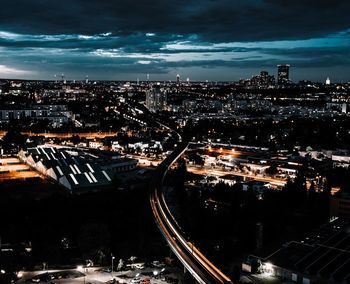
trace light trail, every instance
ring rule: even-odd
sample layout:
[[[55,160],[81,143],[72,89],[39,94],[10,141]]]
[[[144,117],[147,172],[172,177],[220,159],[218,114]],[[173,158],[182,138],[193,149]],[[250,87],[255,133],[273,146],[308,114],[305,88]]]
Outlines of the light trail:
[[[173,153],[168,156],[158,167],[151,183],[151,188],[150,201],[153,213],[159,228],[167,241],[171,249],[187,269],[200,284],[212,284],[219,283],[223,284],[228,283],[233,283],[230,278],[223,273],[211,262],[190,242],[186,240],[180,228],[165,202],[163,194],[161,190],[164,178],[168,170],[171,166],[187,149],[187,143],[180,143]]]

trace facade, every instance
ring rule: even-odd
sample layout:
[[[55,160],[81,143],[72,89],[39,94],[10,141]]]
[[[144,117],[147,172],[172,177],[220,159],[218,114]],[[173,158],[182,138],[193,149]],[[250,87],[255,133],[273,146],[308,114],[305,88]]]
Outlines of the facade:
[[[160,88],[160,85],[157,85],[151,89],[147,91],[146,96],[146,107],[152,112],[156,112],[165,110],[167,105],[167,95],[165,91]]]
[[[330,200],[330,216],[333,217],[337,217],[350,218],[350,196],[332,196]]]
[[[68,122],[69,120],[74,118],[72,112],[68,110],[67,105],[34,105],[29,107],[23,108],[18,108],[14,109],[12,108],[0,109],[0,122],[8,122],[12,120],[18,120],[26,118],[30,118],[36,120],[41,120],[46,119],[53,123],[53,127],[59,127],[63,124]]]
[[[95,149],[103,149],[104,146],[102,142],[100,141],[89,141],[89,147]]]
[[[288,64],[284,65],[278,65],[278,70],[277,81],[278,85],[282,85],[290,83],[289,82],[289,71],[290,65],[286,65]]]
[[[344,103],[342,105],[342,113],[346,114],[347,112],[347,105],[348,104]]]

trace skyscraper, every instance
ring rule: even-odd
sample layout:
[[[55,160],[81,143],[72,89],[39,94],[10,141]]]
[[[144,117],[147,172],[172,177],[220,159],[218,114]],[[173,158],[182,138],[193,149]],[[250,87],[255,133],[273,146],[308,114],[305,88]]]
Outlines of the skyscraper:
[[[286,64],[284,65],[278,65],[278,72],[277,81],[278,85],[282,85],[290,83],[289,82],[289,69],[290,65]]]
[[[167,95],[165,91],[161,89],[159,82],[157,85],[152,87],[151,89],[146,92],[146,107],[152,112],[156,112],[160,111],[165,110],[167,103]]]
[[[178,74],[177,73],[176,80],[177,85],[181,84],[180,83],[180,75]]]

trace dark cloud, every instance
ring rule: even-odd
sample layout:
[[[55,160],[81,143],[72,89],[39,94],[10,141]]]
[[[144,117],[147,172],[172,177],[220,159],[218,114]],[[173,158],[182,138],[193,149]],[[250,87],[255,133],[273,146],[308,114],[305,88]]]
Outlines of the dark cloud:
[[[127,35],[137,33],[155,32],[162,34],[198,34],[201,38],[211,41],[243,41],[297,38],[308,38],[349,28],[350,20],[348,16],[350,9],[350,2],[345,0],[341,1],[310,0],[306,1],[254,0],[241,1],[235,0],[221,0],[217,1],[205,0],[139,0],[135,1],[125,0],[112,1],[108,0],[65,0],[57,1],[35,0],[0,0],[0,26],[5,30],[24,33],[47,34],[95,34],[109,32],[119,35]]]
[[[350,65],[350,1],[342,0],[296,0],[292,1],[272,0],[142,0],[64,0],[58,1],[36,0],[0,0],[0,66],[12,67],[13,74],[27,74],[31,72],[36,75],[51,78],[54,73],[66,72],[76,76],[88,73],[100,78],[115,79],[115,74],[133,76],[148,73],[161,76],[175,72],[190,70],[202,75],[214,73],[227,79],[231,76],[228,70],[238,70],[244,75],[263,69],[274,70],[277,64],[287,62],[299,70],[311,70],[318,76],[324,76],[324,69],[340,71],[343,79]]]

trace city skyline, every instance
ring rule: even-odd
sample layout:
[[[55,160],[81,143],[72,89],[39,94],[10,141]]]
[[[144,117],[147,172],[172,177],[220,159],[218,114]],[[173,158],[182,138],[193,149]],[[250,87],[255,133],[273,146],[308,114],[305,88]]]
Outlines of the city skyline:
[[[192,81],[237,81],[242,78],[249,78],[264,69],[276,77],[278,64],[291,64],[290,79],[295,82],[303,79],[322,82],[328,77],[334,82],[347,82],[350,69],[349,55],[350,50],[349,31],[350,26],[346,13],[350,8],[350,4],[345,1],[334,1],[331,6],[328,1],[296,1],[282,5],[276,1],[200,1],[182,1],[175,3],[168,1],[137,1],[131,9],[128,1],[121,1],[113,3],[107,1],[63,1],[52,3],[16,0],[10,3],[1,0],[0,23],[0,78],[23,79],[38,79],[53,80],[64,72],[67,80],[84,80],[87,74],[93,80],[147,80],[147,74],[150,74],[150,80],[176,80],[176,74],[180,74],[183,79],[188,77]]]

